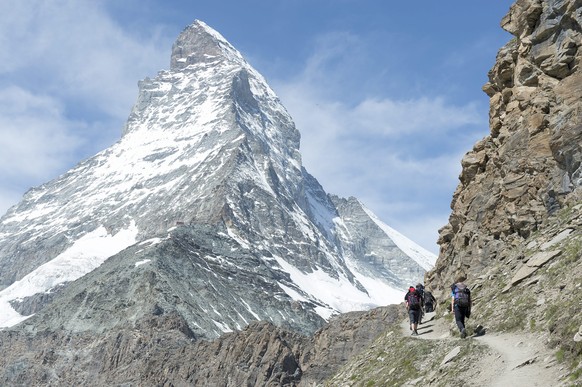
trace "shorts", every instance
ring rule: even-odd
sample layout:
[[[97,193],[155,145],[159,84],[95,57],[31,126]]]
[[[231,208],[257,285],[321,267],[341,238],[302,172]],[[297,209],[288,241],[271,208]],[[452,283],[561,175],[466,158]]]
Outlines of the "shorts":
[[[418,324],[420,320],[421,312],[421,310],[420,309],[416,310],[411,309],[407,312],[409,312],[410,323],[413,324]]]

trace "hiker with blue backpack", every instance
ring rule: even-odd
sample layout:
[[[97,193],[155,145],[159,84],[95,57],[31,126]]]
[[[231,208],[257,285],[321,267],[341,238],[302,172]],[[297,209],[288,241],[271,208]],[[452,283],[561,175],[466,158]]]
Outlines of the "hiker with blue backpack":
[[[463,276],[461,276],[456,279],[455,283],[451,286],[451,312],[454,313],[456,323],[459,330],[461,338],[466,338],[467,334],[465,326],[465,319],[470,317],[472,304],[470,291],[463,281],[467,279]]]
[[[411,335],[415,336],[419,335],[417,330],[421,315],[421,298],[414,286],[410,286],[409,289],[404,298],[406,303],[406,307],[409,314]]]

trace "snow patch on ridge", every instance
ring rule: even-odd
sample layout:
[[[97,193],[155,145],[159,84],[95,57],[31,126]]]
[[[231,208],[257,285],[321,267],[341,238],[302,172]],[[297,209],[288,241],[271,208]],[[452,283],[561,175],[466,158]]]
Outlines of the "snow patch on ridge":
[[[48,292],[60,284],[73,281],[92,271],[101,265],[107,258],[136,243],[136,238],[138,230],[133,220],[130,226],[114,235],[108,234],[105,227],[101,226],[77,240],[72,246],[52,260],[44,264],[7,288],[0,292],[0,328],[13,326],[32,316],[22,316],[11,307],[10,302],[32,296],[38,293]]]
[[[354,266],[350,260],[346,261],[350,270],[354,275],[356,279],[366,290],[370,296],[371,301],[378,306],[392,304],[398,304],[404,301],[405,292],[391,286],[387,283],[379,279],[370,277],[359,272],[356,266]]]
[[[280,257],[275,258],[283,270],[289,274],[292,281],[301,289],[315,300],[317,300],[329,306],[329,309],[321,307],[316,308],[316,312],[323,318],[327,320],[335,311],[342,313],[361,310],[368,310],[375,307],[388,304],[390,300],[396,300],[396,296],[400,298],[404,296],[387,285],[382,286],[382,282],[367,278],[363,279],[374,292],[372,297],[359,289],[345,277],[341,276],[337,279],[332,277],[321,269],[317,269],[311,273],[305,273],[290,264]],[[282,289],[292,298],[297,301],[306,301],[303,297],[285,285],[279,284]],[[388,298],[378,296],[384,292],[390,292],[391,296]]]
[[[144,259],[146,260],[142,260],[135,263],[135,267],[138,267],[146,264],[152,261],[149,259]]]

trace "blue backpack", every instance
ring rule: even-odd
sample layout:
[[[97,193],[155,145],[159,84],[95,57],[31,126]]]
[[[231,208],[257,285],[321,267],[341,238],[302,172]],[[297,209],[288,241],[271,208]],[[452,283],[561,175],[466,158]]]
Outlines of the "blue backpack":
[[[454,295],[455,304],[459,306],[460,307],[469,307],[470,305],[470,291],[466,286],[466,285],[462,283],[458,283],[454,285],[453,293]]]

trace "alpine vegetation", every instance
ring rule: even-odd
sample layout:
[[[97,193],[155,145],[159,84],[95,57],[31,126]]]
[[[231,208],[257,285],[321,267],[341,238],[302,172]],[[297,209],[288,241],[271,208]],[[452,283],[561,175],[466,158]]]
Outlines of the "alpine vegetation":
[[[182,328],[190,337],[211,339],[244,328],[254,321],[262,320],[302,333],[312,333],[334,314],[400,302],[407,286],[422,280],[425,272],[433,267],[437,258],[382,222],[355,198],[344,199],[327,194],[319,183],[303,168],[299,148],[301,134],[267,82],[221,35],[199,20],[183,30],[172,49],[170,69],[139,82],[139,94],[118,142],[59,177],[26,193],[20,203],[10,209],[0,221],[0,328],[24,326],[30,332],[61,330],[68,332],[105,332],[139,325],[152,316],[179,316]]]

